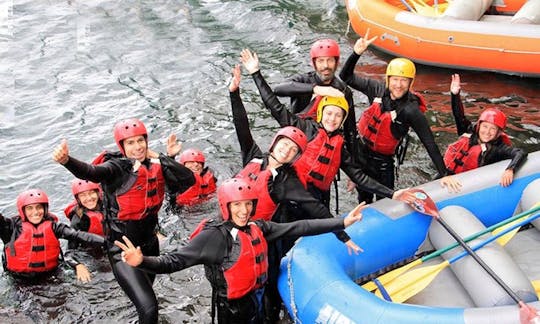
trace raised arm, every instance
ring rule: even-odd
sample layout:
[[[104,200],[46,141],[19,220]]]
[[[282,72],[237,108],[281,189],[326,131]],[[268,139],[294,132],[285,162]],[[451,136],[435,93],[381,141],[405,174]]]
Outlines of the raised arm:
[[[453,74],[451,83],[450,87],[451,97],[451,103],[452,111],[455,121],[458,135],[461,135],[465,133],[472,132],[472,126],[470,121],[466,117],[464,111],[464,107],[461,98],[460,93],[461,87],[460,78],[459,74]]]
[[[249,127],[249,123],[246,110],[239,93],[239,88],[241,77],[240,65],[236,65],[232,71],[232,78],[229,87],[229,91],[233,120],[239,144],[240,144],[242,160],[242,165],[244,166],[255,157],[262,157],[263,152],[255,142]]]

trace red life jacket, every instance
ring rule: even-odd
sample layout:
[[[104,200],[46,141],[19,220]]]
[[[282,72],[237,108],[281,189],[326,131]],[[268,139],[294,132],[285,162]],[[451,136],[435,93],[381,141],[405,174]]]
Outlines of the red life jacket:
[[[102,236],[104,236],[103,227],[103,221],[104,217],[101,212],[86,210],[85,213],[89,217],[90,223],[89,228],[87,232]],[[71,220],[74,210],[78,205],[77,200],[73,200],[64,210],[64,212],[67,218]]]
[[[317,109],[320,101],[322,100],[323,96],[315,96],[315,98],[311,100],[311,101],[307,107],[301,112],[297,114],[300,118],[305,119],[310,118],[316,121]]]
[[[394,155],[401,138],[395,138],[391,131],[391,125],[397,117],[397,111],[383,111],[381,106],[382,98],[378,97],[373,100],[373,101],[370,107],[363,112],[357,123],[357,129],[364,142],[372,151],[389,156]],[[417,96],[419,101],[419,108],[424,114],[427,109],[425,99],[420,94],[413,92],[413,94]]]
[[[103,221],[104,217],[102,213],[97,211],[93,211],[87,210],[86,213],[90,220],[90,225],[88,231],[90,233],[96,234],[97,235],[104,236],[103,225]]]
[[[216,191],[216,181],[213,173],[208,169],[201,174],[194,174],[195,178],[195,184],[182,193],[177,195],[176,200],[177,205],[194,205],[202,202],[208,199],[208,196]]]
[[[271,220],[277,208],[277,204],[272,199],[268,190],[268,182],[273,173],[269,170],[261,170],[263,159],[252,159],[236,176],[236,177],[245,179],[258,193],[257,206],[256,205],[255,213],[250,219],[255,220],[262,219],[267,221]]]
[[[116,195],[116,199],[118,203],[119,209],[117,216],[119,220],[123,221],[132,220],[140,220],[145,218],[149,215],[156,215],[160,208],[164,200],[165,180],[162,173],[162,169],[160,163],[154,163],[152,159],[148,170],[142,163],[136,173],[137,177],[135,181],[127,191]]]
[[[53,222],[50,220],[45,220],[36,227],[28,221],[22,221],[22,230],[20,234],[16,239],[5,246],[6,267],[9,271],[22,273],[37,272],[44,272],[56,269],[58,265],[58,258],[60,254],[60,243],[53,230],[52,226]]]
[[[339,134],[329,137],[327,132],[323,128],[319,128],[317,135],[308,144],[306,151],[301,156],[295,164],[298,175],[306,175],[307,183],[311,183],[316,187],[325,191],[329,191],[332,182],[339,169],[341,162],[341,152],[344,142],[343,135]]]
[[[471,134],[465,133],[455,142],[449,145],[444,155],[444,162],[448,170],[456,174],[477,168],[479,167],[478,161],[481,154],[487,149],[485,144],[481,144],[470,145],[470,140]]]
[[[258,226],[253,223],[249,224],[250,229],[249,234],[234,228],[230,231],[233,238],[233,244],[240,244],[240,252],[239,257],[233,265],[227,269],[224,269],[224,275],[227,285],[227,295],[228,299],[236,299],[244,296],[251,291],[262,287],[266,282],[268,275],[268,266],[267,243],[262,232]]]

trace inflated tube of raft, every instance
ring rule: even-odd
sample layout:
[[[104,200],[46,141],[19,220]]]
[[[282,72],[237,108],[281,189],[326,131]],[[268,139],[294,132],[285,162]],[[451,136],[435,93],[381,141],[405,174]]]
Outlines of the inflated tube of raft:
[[[517,13],[512,17],[511,22],[519,24],[540,24],[540,0],[530,0],[525,3]]]
[[[522,211],[526,211],[540,204],[540,179],[536,179],[527,185],[523,191],[522,196],[520,200],[520,207]],[[537,219],[531,222],[540,231],[540,219]]]
[[[472,257],[468,256],[453,263],[451,269],[478,307],[488,307],[517,304],[508,294]],[[526,275],[500,245],[494,242],[476,251],[479,257],[525,302],[530,302],[538,300],[534,289]],[[440,215],[459,236],[466,237],[486,228],[469,210],[460,206],[447,206],[440,211]],[[434,247],[439,249],[456,242],[450,235],[438,222],[434,221],[429,229],[429,237]],[[447,260],[461,252],[463,248],[456,248],[442,255]],[[492,234],[488,234],[467,243],[472,247],[486,239]]]
[[[493,0],[482,0],[478,1],[464,0],[455,0],[450,2],[442,17],[445,18],[476,21],[480,19],[491,5]]]

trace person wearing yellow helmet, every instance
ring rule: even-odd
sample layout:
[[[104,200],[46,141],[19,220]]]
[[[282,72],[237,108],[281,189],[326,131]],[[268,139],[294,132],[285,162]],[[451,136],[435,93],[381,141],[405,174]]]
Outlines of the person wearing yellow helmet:
[[[464,108],[460,95],[461,85],[459,74],[453,74],[450,87],[452,111],[456,124],[457,132],[460,137],[457,141],[449,145],[444,156],[444,161],[451,175],[441,178],[441,185],[447,187],[450,192],[459,192],[461,188],[460,182],[452,175],[508,159],[510,160],[500,180],[500,184],[504,187],[508,186],[513,182],[514,172],[526,161],[527,153],[521,148],[513,147],[509,137],[505,132],[507,117],[502,111],[494,107],[488,107],[482,111],[476,123],[469,121],[465,115]]]
[[[347,84],[340,79],[336,74],[340,57],[340,48],[338,43],[332,39],[319,39],[312,44],[310,51],[310,64],[314,69],[306,73],[295,74],[286,81],[274,87],[274,93],[280,97],[290,97],[290,105],[289,110],[294,113],[303,118],[316,118],[316,109],[321,98],[326,96],[337,97],[344,97],[347,101],[349,107],[354,107],[353,95]],[[345,145],[354,158],[356,155],[354,142],[357,135],[355,110],[351,109],[345,120],[343,130],[345,141]]]
[[[340,73],[340,77],[351,87],[361,92],[367,96],[370,104],[359,119],[357,125],[359,136],[358,147],[359,159],[363,164],[365,173],[390,188],[394,188],[395,177],[394,158],[398,158],[398,163],[402,162],[410,128],[413,129],[426,149],[438,173],[437,177],[441,177],[447,174],[443,159],[424,113],[426,109],[426,105],[422,96],[411,90],[416,76],[416,69],[414,63],[405,58],[396,58],[390,61],[387,68],[384,82],[364,77],[354,73],[354,68],[361,55],[377,37],[369,38],[369,29],[365,36],[360,38],[355,44],[352,52]],[[359,189],[359,201],[369,202],[373,200],[373,195]]]
[[[233,76],[229,85],[229,93],[231,104],[233,120],[241,151],[243,169],[238,172],[234,177],[247,181],[258,193],[257,209],[252,216],[253,221],[259,219],[281,223],[305,219],[334,218],[328,207],[306,190],[304,176],[297,171],[296,165],[306,151],[308,144],[308,140],[304,132],[296,127],[288,126],[279,129],[270,144],[268,151],[264,152],[254,140],[250,130],[247,113],[240,96],[241,69],[239,65],[233,68]],[[286,240],[277,245],[271,243],[268,247],[268,281],[264,292],[265,322],[273,323],[279,320],[279,313],[281,305],[281,298],[277,289],[277,282],[280,260],[292,245],[294,240]],[[347,101],[343,98],[330,98],[321,100],[318,111],[318,121],[327,124],[329,128],[336,130],[340,128],[348,109]],[[358,254],[362,249],[356,245],[344,231],[336,231],[335,236],[345,244],[350,253]],[[280,205],[294,204],[300,212],[293,215],[283,211]]]
[[[244,48],[241,54],[241,61],[253,78],[265,105],[270,111],[281,127],[294,126],[302,130],[308,138],[308,143],[306,151],[294,165],[300,175],[305,175],[308,189],[314,197],[320,200],[328,207],[330,202],[330,185],[338,171],[342,169],[356,185],[365,190],[387,197],[395,197],[400,195],[401,191],[394,191],[383,185],[366,175],[360,167],[353,160],[349,152],[345,148],[342,128],[344,119],[349,111],[348,102],[342,98],[326,97],[319,102],[317,109],[318,114],[316,120],[310,118],[304,119],[290,112],[278,99],[260,72],[259,65],[259,60],[256,54]]]

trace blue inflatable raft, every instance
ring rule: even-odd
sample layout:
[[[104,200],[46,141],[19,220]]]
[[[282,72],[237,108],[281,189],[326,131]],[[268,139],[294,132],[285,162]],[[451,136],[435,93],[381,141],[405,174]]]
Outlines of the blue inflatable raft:
[[[519,323],[519,309],[512,300],[486,307],[478,298],[488,299],[498,292],[489,291],[483,283],[488,279],[474,277],[467,282],[466,275],[482,276],[481,271],[471,271],[471,257],[466,257],[452,265],[446,277],[438,281],[447,281],[452,286],[456,286],[456,276],[463,285],[463,292],[455,297],[447,291],[439,291],[441,303],[431,295],[425,297],[417,296],[403,303],[397,303],[385,300],[361,287],[357,281],[392,265],[412,258],[423,249],[438,249],[452,242],[441,236],[432,225],[432,218],[414,211],[404,203],[384,198],[363,211],[363,220],[346,230],[353,240],[365,250],[360,255],[350,256],[343,244],[330,234],[301,238],[282,261],[279,282],[279,291],[291,317],[296,323],[449,323]],[[418,187],[428,193],[436,203],[442,214],[447,206],[450,213],[462,207],[476,217],[480,226],[488,227],[530,208],[540,200],[540,152],[530,153],[527,161],[515,175],[515,179],[511,186],[505,188],[499,185],[499,179],[508,161],[502,162],[457,175],[463,186],[462,192],[450,194],[435,181]],[[533,250],[525,259],[530,260],[540,246],[540,232],[534,227],[526,231],[531,238],[529,243],[511,243]],[[530,281],[540,279],[540,261],[538,257],[535,263],[527,266],[526,277],[527,285],[532,287]],[[540,303],[534,292],[526,291],[521,295],[530,306],[540,309]],[[460,234],[465,238],[469,227],[473,227],[475,220],[461,225]],[[484,296],[477,297],[470,289],[480,291]],[[452,227],[460,227],[460,221],[455,218]],[[485,254],[487,258],[492,257],[495,265],[499,257]],[[516,273],[508,273],[507,278],[519,277]],[[528,197],[523,197],[524,190],[528,191]],[[502,264],[500,268],[512,268]],[[453,255],[442,255],[447,259]],[[451,214],[446,220],[452,220]],[[449,301],[446,305],[441,301]]]

